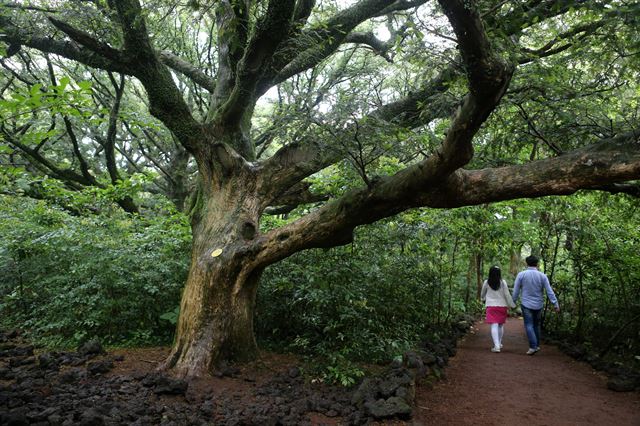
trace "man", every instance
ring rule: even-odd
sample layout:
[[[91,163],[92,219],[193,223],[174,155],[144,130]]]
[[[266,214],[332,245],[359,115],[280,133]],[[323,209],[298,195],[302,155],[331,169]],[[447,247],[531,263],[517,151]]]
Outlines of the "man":
[[[538,270],[539,259],[535,256],[531,255],[525,259],[527,264],[528,268],[517,275],[515,282],[513,296],[514,302],[518,300],[521,292],[522,294],[521,306],[524,320],[524,325],[529,343],[529,348],[526,354],[533,355],[540,350],[540,322],[544,299],[543,291],[546,291],[547,296],[554,306],[556,312],[560,311],[558,301],[546,275]]]

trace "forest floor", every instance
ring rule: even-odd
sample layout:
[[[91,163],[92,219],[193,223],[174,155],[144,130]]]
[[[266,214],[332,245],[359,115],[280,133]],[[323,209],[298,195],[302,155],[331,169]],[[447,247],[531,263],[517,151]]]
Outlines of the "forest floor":
[[[447,379],[437,383],[432,388],[418,387],[414,412],[414,425],[494,425],[517,424],[557,426],[584,425],[640,426],[640,394],[636,392],[618,393],[607,389],[605,376],[592,369],[588,364],[576,361],[561,352],[554,346],[542,345],[541,351],[532,356],[525,355],[528,345],[524,332],[522,319],[509,318],[505,327],[503,342],[504,347],[500,353],[491,353],[492,344],[488,324],[477,323],[471,332],[460,342],[456,356],[450,359],[446,372]]]
[[[149,425],[334,425],[367,423],[373,420],[351,405],[353,390],[310,382],[301,375],[298,359],[289,355],[262,353],[257,362],[220,371],[219,376],[185,382],[155,374],[155,367],[168,355],[168,348],[149,348],[114,350],[107,353],[92,353],[90,347],[75,353],[40,353],[19,337],[0,333],[0,424],[29,425],[112,425],[126,424]],[[639,392],[617,393],[607,389],[605,377],[586,364],[575,361],[552,346],[544,345],[539,353],[533,356],[524,355],[527,347],[521,319],[510,318],[507,324],[502,353],[491,353],[488,325],[477,323],[460,342],[456,356],[450,358],[444,379],[432,385],[418,384],[412,419],[374,423],[379,425],[496,425],[525,423],[529,425],[640,425],[640,396]]]

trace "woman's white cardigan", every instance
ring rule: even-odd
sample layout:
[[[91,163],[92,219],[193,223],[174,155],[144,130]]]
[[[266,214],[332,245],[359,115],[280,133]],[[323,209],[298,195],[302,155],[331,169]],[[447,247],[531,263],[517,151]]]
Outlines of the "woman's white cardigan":
[[[485,304],[486,307],[495,306],[508,306],[512,308],[516,306],[513,300],[505,280],[501,280],[501,284],[498,290],[494,290],[489,286],[487,281],[484,281],[481,292],[481,299]]]

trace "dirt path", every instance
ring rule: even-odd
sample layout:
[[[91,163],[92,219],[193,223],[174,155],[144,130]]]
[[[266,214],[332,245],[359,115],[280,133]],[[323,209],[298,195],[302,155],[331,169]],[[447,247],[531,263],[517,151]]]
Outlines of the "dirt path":
[[[447,379],[435,385],[433,389],[417,388],[414,425],[495,425],[518,424],[555,426],[588,425],[640,426],[640,395],[636,393],[617,393],[606,389],[606,379],[586,364],[578,362],[563,354],[555,347],[544,345],[539,353],[533,356],[525,355],[528,345],[524,335],[522,319],[509,318],[505,328],[504,347],[501,353],[490,353],[491,341],[487,324],[476,324],[473,334],[469,334],[459,346],[457,355],[450,360],[450,366],[446,369]]]

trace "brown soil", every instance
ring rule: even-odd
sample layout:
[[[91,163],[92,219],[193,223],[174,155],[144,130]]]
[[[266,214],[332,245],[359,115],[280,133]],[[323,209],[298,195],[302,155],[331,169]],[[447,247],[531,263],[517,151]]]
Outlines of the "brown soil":
[[[295,355],[261,351],[257,359],[250,363],[238,365],[234,377],[207,377],[190,379],[186,399],[190,401],[198,401],[207,398],[217,399],[222,396],[233,399],[237,405],[256,405],[255,394],[256,389],[267,386],[269,382],[277,375],[286,375],[288,370],[293,366],[300,365],[300,361]],[[153,373],[157,368],[169,355],[171,347],[151,347],[149,348],[118,348],[108,351],[111,356],[121,356],[125,358],[114,367],[106,376],[132,376]],[[345,420],[340,417],[332,418],[318,412],[310,411],[305,414],[307,419],[312,425],[325,426],[341,425]]]
[[[207,377],[191,379],[189,383],[189,393],[196,396],[208,393],[214,396],[224,394],[228,395],[234,393],[245,396],[250,393],[253,388],[264,384],[278,374],[286,374],[288,369],[299,364],[299,360],[295,356],[288,354],[280,354],[262,351],[255,362],[238,365],[233,377]],[[115,368],[110,371],[106,376],[129,376],[153,373],[157,368],[168,356],[170,352],[170,347],[151,347],[147,348],[125,348],[108,350],[111,356],[124,356],[123,360],[115,364]]]
[[[519,424],[552,426],[589,425],[640,426],[640,395],[636,393],[616,393],[606,388],[606,378],[584,363],[578,362],[563,354],[556,347],[543,345],[541,351],[531,357],[525,354],[528,347],[521,319],[509,318],[505,328],[504,347],[501,353],[490,353],[491,341],[488,324],[477,324],[469,335],[461,342],[456,356],[452,358],[446,372],[447,379],[438,383],[431,389],[423,385],[417,389],[414,425],[498,425]]]

